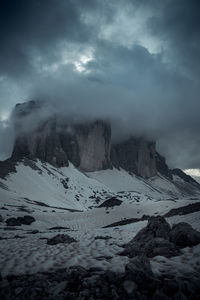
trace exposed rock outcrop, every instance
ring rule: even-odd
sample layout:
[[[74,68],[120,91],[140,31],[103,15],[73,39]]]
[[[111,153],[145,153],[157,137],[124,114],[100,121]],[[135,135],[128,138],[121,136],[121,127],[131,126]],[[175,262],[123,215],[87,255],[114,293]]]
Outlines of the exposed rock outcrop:
[[[27,158],[31,160],[37,158],[58,167],[68,166],[70,161],[76,167],[83,171],[89,172],[112,168],[112,167],[121,168],[144,178],[150,178],[160,173],[169,179],[173,181],[173,175],[177,175],[185,181],[189,183],[196,183],[193,179],[178,169],[170,170],[165,162],[165,158],[156,152],[156,143],[142,138],[131,137],[122,142],[111,144],[111,127],[109,123],[103,120],[85,121],[75,123],[69,120],[63,115],[55,113],[45,102],[39,101],[31,101],[20,104],[17,104],[14,110],[13,115],[16,131],[16,137],[13,151],[11,159],[5,163],[1,163],[4,169],[16,171],[14,163],[22,159]],[[0,171],[0,177],[5,177],[8,172]]]
[[[31,225],[34,221],[35,223],[35,218],[31,216],[27,215],[28,216],[14,218],[12,217],[13,218],[8,218],[6,221],[7,226],[21,226],[22,224],[27,225]]]
[[[168,275],[167,272],[155,274],[148,258],[140,255],[130,259],[123,272],[116,272],[99,268],[94,268],[86,269],[80,266],[65,268],[47,272],[19,275],[12,275],[5,278],[0,276],[0,295],[1,299],[11,300],[14,299],[20,300],[51,299],[97,299],[102,300],[107,299],[114,300],[118,299],[155,300],[194,300],[200,298],[199,270],[195,272],[189,269],[185,274],[179,276],[171,272]]]
[[[75,242],[76,242],[76,240],[68,235],[66,234],[59,234],[47,240],[47,244],[50,245],[55,245],[60,243],[64,243],[69,244]]]
[[[172,180],[173,178],[171,172],[171,171],[167,165],[166,162],[165,158],[162,156],[157,152],[156,153],[156,168],[158,172]]]
[[[110,125],[105,122],[101,121],[97,121],[90,124],[78,126],[76,130],[75,140],[77,141],[79,152],[80,164],[79,166],[81,170],[88,171],[94,171],[98,170],[107,169],[111,167],[110,156],[111,134],[111,130]]]
[[[33,101],[21,104],[16,106],[14,113],[14,118],[16,123],[17,133],[12,156],[12,160],[18,160],[25,157],[30,159],[39,158],[40,160],[48,162],[55,166],[68,166],[70,160],[76,167],[77,167],[84,171],[93,171],[105,169],[111,167],[110,158],[110,148],[111,132],[110,125],[103,121],[87,122],[77,125],[70,125],[60,116],[53,115],[47,117],[47,116],[37,119],[37,115],[40,105],[36,102]],[[30,128],[25,128],[27,124]],[[29,116],[32,122],[29,122]]]
[[[113,145],[111,150],[111,127],[107,122],[100,120],[89,122],[84,122],[80,124],[72,124],[59,115],[49,114],[44,109],[44,103],[40,102],[31,101],[26,103],[18,104],[14,111],[14,116],[17,132],[12,158],[14,160],[18,160],[25,157],[30,159],[39,158],[40,160],[48,162],[55,166],[68,166],[69,161],[82,170],[88,172],[111,168],[113,166],[119,168],[119,167],[143,177],[148,178],[156,175],[155,144],[154,142],[147,141],[141,138],[131,138],[124,142]],[[46,112],[41,113],[42,109]],[[39,119],[37,116],[39,113]]]
[[[170,170],[172,175],[178,176],[179,177],[184,180],[184,181],[189,183],[193,183],[197,184],[197,183],[193,178],[182,171],[181,169],[176,168],[171,170]]]
[[[188,224],[183,222],[173,225],[172,229],[165,219],[161,216],[153,217],[149,218],[147,226],[139,231],[133,239],[128,243],[124,245],[125,250],[121,254],[130,257],[134,257],[142,254],[148,257],[160,256],[171,257],[176,256],[180,254],[180,249],[186,247],[190,247],[200,244],[200,233],[194,229]]]
[[[111,153],[111,158],[113,165],[117,168],[122,168],[132,173],[134,173],[145,178],[148,178],[157,175],[156,167],[155,152],[156,154],[155,146],[155,142],[147,141],[141,138],[137,138],[131,137],[131,138],[122,143],[119,143],[112,146]]]
[[[20,159],[25,157],[31,159],[38,158],[42,160],[50,163],[55,166],[68,166],[68,159],[66,153],[63,151],[57,130],[56,125],[56,119],[50,119],[42,124],[36,129],[30,131],[32,132],[25,132],[18,135],[16,139],[12,156],[13,159]]]

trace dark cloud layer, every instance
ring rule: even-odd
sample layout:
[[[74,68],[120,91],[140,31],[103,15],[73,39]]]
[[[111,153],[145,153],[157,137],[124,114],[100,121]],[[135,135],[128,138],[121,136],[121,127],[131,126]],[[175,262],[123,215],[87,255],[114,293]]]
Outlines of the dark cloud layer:
[[[12,137],[5,142],[5,132],[11,128],[3,121],[16,103],[34,99],[46,100],[67,116],[75,116],[79,118],[93,118],[100,117],[109,118],[113,125],[115,138],[123,138],[131,133],[145,135],[158,141],[158,147],[162,153],[166,154],[171,166],[178,166],[184,168],[200,167],[200,140],[199,136],[200,122],[199,114],[200,108],[199,96],[200,92],[200,24],[199,17],[200,5],[199,1],[177,0],[160,1],[156,0],[104,0],[2,0],[0,4],[0,94],[0,147],[1,157],[5,157],[4,153],[9,153],[9,145],[12,145]]]

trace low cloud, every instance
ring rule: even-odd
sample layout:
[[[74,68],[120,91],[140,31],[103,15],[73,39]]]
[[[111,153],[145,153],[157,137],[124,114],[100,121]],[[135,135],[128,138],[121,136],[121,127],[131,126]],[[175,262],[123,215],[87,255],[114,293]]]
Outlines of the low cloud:
[[[200,122],[199,114],[200,108],[199,96],[200,92],[200,40],[199,36],[200,24],[198,13],[200,7],[199,1],[179,0],[175,2],[171,0],[158,2],[154,0],[146,1],[133,0],[125,2],[120,0],[114,1],[79,1],[59,1],[55,6],[55,1],[51,0],[24,1],[26,0],[2,1],[0,12],[0,38],[2,46],[0,50],[0,119],[4,118],[8,114],[17,102],[23,102],[27,100],[45,100],[53,109],[71,119],[76,120],[101,118],[108,119],[112,122],[114,138],[118,140],[126,138],[129,134],[142,135],[157,140],[159,150],[166,155],[170,165],[185,168],[200,167],[200,162],[199,150],[200,144],[199,134]],[[4,142],[0,144],[0,153],[5,153]],[[5,129],[0,130],[3,141]]]

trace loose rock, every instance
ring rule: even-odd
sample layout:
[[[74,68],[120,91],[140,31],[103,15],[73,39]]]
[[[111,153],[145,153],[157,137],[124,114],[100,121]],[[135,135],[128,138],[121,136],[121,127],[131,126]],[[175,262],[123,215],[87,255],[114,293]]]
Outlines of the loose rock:
[[[59,234],[55,236],[54,237],[47,240],[47,244],[50,245],[55,245],[61,243],[65,243],[69,244],[74,242],[78,242],[75,239],[66,234]]]

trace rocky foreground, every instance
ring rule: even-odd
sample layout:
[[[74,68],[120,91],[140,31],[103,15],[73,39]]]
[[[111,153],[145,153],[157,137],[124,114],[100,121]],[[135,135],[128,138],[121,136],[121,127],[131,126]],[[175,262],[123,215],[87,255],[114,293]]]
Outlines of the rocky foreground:
[[[124,272],[120,272],[106,271],[100,268],[96,268],[86,269],[78,266],[65,269],[60,269],[54,272],[46,272],[29,275],[23,275],[19,276],[11,275],[1,279],[0,284],[0,298],[3,299],[101,299],[120,299],[173,300],[183,300],[187,299],[195,300],[200,299],[200,265],[197,267],[195,272],[187,272],[183,274],[175,275],[164,273],[160,275],[155,275],[152,271],[150,259],[155,256],[171,257],[179,255],[182,248],[188,247],[192,247],[200,243],[200,232],[196,231],[188,223],[178,223],[171,228],[163,217],[158,216],[150,218],[146,227],[139,231],[137,235],[127,244],[124,245],[124,251],[118,254],[130,257]],[[64,235],[58,237],[54,237],[54,242],[64,243],[68,244],[72,241]],[[53,243],[51,238],[47,243]]]

